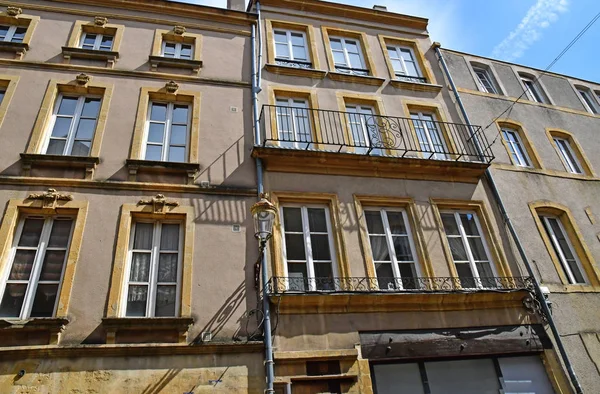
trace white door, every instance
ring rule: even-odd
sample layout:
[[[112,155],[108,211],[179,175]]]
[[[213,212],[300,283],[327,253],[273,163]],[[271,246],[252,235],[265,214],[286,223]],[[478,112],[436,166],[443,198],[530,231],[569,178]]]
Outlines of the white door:
[[[448,152],[439,124],[436,123],[436,117],[432,114],[420,112],[415,112],[410,114],[417,136],[420,148],[424,153],[424,158],[431,158],[439,160],[448,160],[448,155],[444,152]]]
[[[366,154],[371,146],[382,146],[380,132],[375,117],[375,112],[373,107],[357,105],[346,105],[347,119],[351,135],[353,148],[355,153]],[[378,155],[382,155],[382,149],[373,149],[369,154]]]
[[[297,149],[304,149],[312,140],[312,134],[308,102],[302,99],[282,98],[277,98],[276,116],[277,122],[278,140],[281,147]]]

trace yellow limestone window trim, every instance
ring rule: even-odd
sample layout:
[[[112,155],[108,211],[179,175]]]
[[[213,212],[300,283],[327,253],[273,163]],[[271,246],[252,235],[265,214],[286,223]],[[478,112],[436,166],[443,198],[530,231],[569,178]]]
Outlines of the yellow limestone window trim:
[[[106,317],[113,318],[125,316],[125,311],[123,307],[124,285],[127,279],[128,272],[126,272],[132,223],[137,219],[169,221],[181,221],[183,228],[183,240],[180,294],[175,295],[180,299],[180,307],[176,314],[180,317],[191,317],[191,304],[194,228],[194,208],[190,206],[178,206],[166,199],[167,205],[160,210],[156,210],[157,205],[149,204],[142,200],[137,204],[122,204],[121,213],[117,233],[115,254],[110,285]],[[158,195],[152,200],[161,200]]]
[[[309,54],[312,65],[312,69],[320,70],[320,63],[316,43],[316,39],[313,25],[296,23],[278,20],[271,20],[267,19],[265,23],[267,42],[267,62],[270,64],[276,64],[275,57],[274,30],[279,29],[302,32],[305,33],[306,39],[307,51]]]
[[[390,36],[379,34],[378,37],[381,48],[383,52],[390,77],[392,80],[397,79],[394,70],[387,47],[389,45],[394,45],[411,48],[415,55],[418,65],[423,77],[426,78],[428,84],[435,84],[437,83],[429,62],[425,58],[423,53],[419,45],[419,41],[414,39],[409,39]]]
[[[330,36],[336,36],[344,38],[348,38],[358,40],[362,53],[365,64],[369,71],[369,76],[377,76],[377,73],[374,62],[372,58],[369,44],[366,33],[336,28],[332,27],[323,26],[321,27],[326,53],[328,65],[331,72],[336,72],[335,64],[331,48]]]
[[[530,160],[532,168],[540,169],[544,169],[540,156],[535,147],[532,143],[528,133],[522,123],[509,119],[497,119],[495,122],[500,134],[503,128],[508,128],[517,133]],[[503,144],[511,161],[512,164],[517,165],[511,155],[510,150],[504,138],[500,138]]]
[[[36,27],[40,20],[39,16],[28,15],[20,13],[21,9],[18,9],[19,13],[15,16],[11,15],[6,11],[0,13],[0,24],[5,25],[22,27],[26,27],[27,29],[23,38],[22,43],[28,47],[31,43],[32,38]],[[16,53],[16,59],[22,59],[25,53],[25,49]]]
[[[0,128],[2,125],[3,121],[6,116],[8,109],[10,103],[13,97],[16,90],[16,87],[20,78],[19,76],[11,75],[0,74],[0,90],[4,92],[4,96],[0,104]]]
[[[155,30],[151,56],[161,56],[163,44],[163,42],[167,41],[179,43],[184,43],[193,45],[193,53],[192,60],[196,61],[200,61],[202,57],[202,34],[187,33],[182,26],[175,26],[175,28],[171,30],[159,29]],[[184,30],[178,30],[182,28]]]
[[[9,199],[0,228],[0,273],[4,273],[10,268],[11,260],[11,251],[17,226],[21,217],[26,214],[47,216],[54,215],[68,215],[74,218],[71,240],[64,265],[62,280],[59,286],[56,308],[54,317],[63,318],[68,317],[70,298],[81,247],[89,203],[85,201],[73,200],[71,195],[64,199],[60,198],[54,200],[50,197],[55,190],[51,189],[47,192],[37,195],[32,195],[28,198],[22,199]],[[48,195],[49,199],[44,199],[42,195]]]
[[[568,141],[571,149],[581,167],[584,175],[595,177],[597,176],[590,162],[581,146],[573,134],[565,130],[553,128],[546,128],[546,133],[551,143],[564,166],[566,171],[570,172],[568,169],[569,167],[559,150],[559,148],[553,138],[557,137]]]

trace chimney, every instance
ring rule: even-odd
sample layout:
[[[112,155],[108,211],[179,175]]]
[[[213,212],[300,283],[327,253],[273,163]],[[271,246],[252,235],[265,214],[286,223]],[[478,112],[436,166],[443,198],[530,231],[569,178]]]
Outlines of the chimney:
[[[227,0],[227,9],[231,10],[240,11],[245,11],[246,7],[245,0]]]
[[[387,7],[383,5],[374,5],[373,8],[373,10],[380,11],[386,11],[387,13]]]

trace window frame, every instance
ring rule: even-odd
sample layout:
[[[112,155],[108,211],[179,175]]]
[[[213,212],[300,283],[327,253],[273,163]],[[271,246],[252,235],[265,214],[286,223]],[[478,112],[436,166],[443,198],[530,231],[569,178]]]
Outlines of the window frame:
[[[8,28],[6,35],[0,42],[13,43],[24,43],[25,41],[25,36],[27,32],[28,27],[26,26],[15,25],[9,24],[4,24],[0,23],[0,27],[3,26]],[[13,41],[14,36],[16,33],[17,29],[24,29],[23,35],[23,39],[20,41]]]
[[[67,264],[75,231],[76,219],[73,215],[49,215],[26,213],[19,217],[14,236],[6,268],[2,274],[2,280],[0,283],[0,301],[3,297],[9,282],[13,283],[26,284],[26,289],[23,302],[19,316],[3,317],[1,319],[14,320],[23,320],[37,317],[31,317],[31,313],[39,285],[49,282],[54,285],[56,281],[40,281],[40,277],[45,257],[48,250],[60,249],[66,251],[62,264],[61,274],[58,283],[57,291],[53,309],[50,317],[56,317],[58,307]],[[18,248],[26,248],[30,250],[35,250],[35,255],[31,270],[29,280],[13,280],[9,279],[10,272],[13,266],[16,253]],[[27,218],[44,218],[44,223],[40,234],[40,238],[36,247],[20,247],[18,244]],[[49,247],[48,242],[54,221],[70,219],[72,223],[66,247],[62,248]]]
[[[542,222],[553,247],[557,258],[561,264],[563,271],[566,275],[569,284],[580,285],[589,285],[589,280],[585,270],[572,243],[571,239],[559,217],[553,215],[543,214],[538,216]],[[584,282],[577,282],[575,278],[564,254],[565,252],[558,242],[554,229],[549,225],[549,219],[553,219],[557,222],[559,229],[562,233],[562,235],[566,241],[569,251],[573,256]]]
[[[170,59],[187,60],[193,60],[195,53],[195,47],[194,43],[189,43],[173,41],[167,39],[163,39],[161,45],[161,49],[160,56]],[[181,58],[182,45],[189,45],[191,48],[191,54],[189,58]],[[165,56],[165,51],[167,44],[175,44],[175,50],[174,57]]]
[[[585,175],[584,169],[576,155],[570,143],[569,139],[563,137],[557,136],[551,136],[554,142],[562,162],[568,172],[579,175]]]
[[[310,51],[308,45],[308,41],[306,32],[301,30],[297,30],[287,29],[275,27],[273,30],[273,42],[275,61],[281,60],[286,61],[302,63],[310,64],[312,67],[312,61]],[[293,45],[291,37],[295,33],[301,35],[303,40],[303,46],[305,53],[307,59],[300,60],[294,58]],[[277,56],[277,44],[283,44],[279,43],[275,40],[275,35],[279,33],[285,33],[286,37],[286,42],[290,56],[286,58],[287,57]]]
[[[353,31],[333,27],[323,26],[321,28],[329,71],[328,77],[333,80],[348,82],[361,83],[379,86],[384,82],[384,79],[375,77],[377,74],[376,68],[371,55],[367,38],[366,33]],[[348,71],[356,70],[359,72],[349,72],[339,71],[336,66],[331,47],[331,41],[330,36],[338,39],[342,38],[351,40],[355,40],[360,51],[359,54],[364,69],[348,69]],[[366,79],[361,77],[371,77],[371,79]]]
[[[505,126],[501,126],[502,137],[504,141],[508,151],[511,161],[517,166],[527,168],[533,168],[533,163],[527,151],[527,148],[523,142],[520,134],[518,130]],[[515,137],[516,142],[518,149],[518,151],[515,147],[513,141],[508,141],[505,137],[505,133],[512,133]],[[517,161],[516,163],[510,148],[512,148],[512,150],[517,157]]]
[[[123,318],[156,318],[156,294],[159,284],[157,276],[158,276],[159,257],[162,252],[160,250],[160,244],[162,225],[167,224],[179,224],[179,241],[178,248],[176,288],[175,293],[175,315],[166,317],[180,317],[181,307],[181,293],[183,265],[183,259],[185,235],[184,230],[185,224],[182,220],[170,219],[164,219],[166,220],[138,218],[132,217],[130,228],[129,242],[127,252],[127,260],[125,264],[125,271],[120,310]],[[148,283],[136,282],[132,285],[142,284],[147,286],[146,312],[144,316],[135,316],[127,315],[127,304],[129,292],[129,286],[133,284],[130,278],[130,272],[135,251],[133,247],[135,236],[136,227],[138,223],[151,223],[153,227],[151,258],[149,270],[149,278]]]
[[[490,74],[490,70],[481,66],[470,64],[476,77],[477,87],[478,85],[479,90],[485,93],[494,94],[499,94],[498,89],[495,84],[493,79]],[[481,73],[488,83],[492,91],[489,91],[482,80],[480,73]]]
[[[595,96],[589,88],[581,86],[575,86],[575,90],[576,90],[583,105],[586,111],[592,114],[596,115],[600,115],[600,110],[598,102],[594,100],[594,96]]]
[[[424,78],[420,65],[413,48],[409,46],[389,43],[391,44],[386,44],[387,54],[391,62],[395,77],[416,78]],[[409,75],[407,69],[404,58],[401,56],[398,58],[392,58],[391,53],[389,49],[390,47],[394,49],[396,53],[400,53],[403,49],[408,51],[410,53],[417,75]],[[393,66],[392,60],[398,60],[401,64],[404,74],[399,75],[397,70]]]
[[[542,104],[551,104],[549,99],[545,92],[540,85],[540,81],[535,77],[518,73],[519,78],[523,87],[528,100]]]
[[[301,144],[311,144],[314,140],[313,119],[313,116],[310,105],[310,101],[308,98],[294,97],[276,94],[275,97],[275,122],[278,135],[277,143],[281,146],[284,144],[290,144],[295,149],[301,149]],[[282,116],[278,111],[284,107],[290,108],[285,115],[289,120],[292,126],[293,141],[289,141],[285,140],[281,137],[282,133],[280,121],[280,116]],[[310,140],[303,141],[298,137],[299,133],[297,120],[299,111],[306,111],[307,117],[307,122],[309,126],[309,130]],[[300,104],[295,101],[303,101],[304,108],[293,104]],[[278,103],[281,101],[287,101],[287,105],[283,106]]]
[[[366,64],[363,53],[363,50],[359,39],[355,38],[334,35],[329,37],[330,44],[329,47],[329,51],[331,52],[335,68],[337,72],[344,72],[337,69],[340,68],[347,70],[347,72],[358,71],[366,71],[367,75],[369,72],[368,68],[366,68]],[[358,52],[359,59],[361,64],[361,68],[353,67],[351,63],[346,43],[346,39],[355,42]],[[340,66],[335,60],[335,56],[333,56],[334,50],[331,45],[331,42],[336,40],[339,41],[342,47],[342,53],[344,57],[345,64]]]
[[[193,109],[191,103],[183,103],[175,101],[167,101],[155,100],[149,99],[148,106],[145,122],[145,127],[143,141],[143,145],[141,151],[141,157],[145,160],[147,148],[148,145],[158,145],[158,143],[149,143],[148,141],[150,125],[151,122],[160,122],[158,121],[153,121],[150,119],[152,107],[153,104],[167,104],[167,108],[164,126],[163,142],[161,145],[161,160],[152,160],[150,161],[173,162],[168,160],[170,148],[171,148],[170,137],[172,132],[174,107],[177,105],[186,105],[188,109],[188,117],[186,125],[186,140],[184,158],[183,163],[188,163],[190,155],[190,144],[192,120],[192,113]]]
[[[451,155],[446,139],[444,127],[437,118],[436,111],[429,111],[419,108],[409,110],[409,116],[411,120],[410,124],[416,135],[416,140],[419,144],[421,150],[420,154],[431,153],[429,158],[433,158],[437,160],[449,160]],[[428,120],[423,119],[424,114],[432,117],[432,121],[436,126],[436,130],[442,146],[446,152],[436,152],[433,148],[433,141],[431,137],[431,131],[427,125]],[[418,137],[417,128],[414,123],[416,119],[412,119],[413,115],[417,116],[420,123],[425,132],[426,139],[428,144],[432,150],[425,152]]]
[[[82,31],[79,43],[79,48],[83,49],[99,51],[112,51],[115,44],[115,35],[108,34],[102,33],[97,33]],[[96,36],[93,48],[84,48],[85,39],[86,39],[88,35],[94,35]],[[104,37],[111,37],[112,41],[111,42],[111,46],[109,49],[101,48],[102,41]]]

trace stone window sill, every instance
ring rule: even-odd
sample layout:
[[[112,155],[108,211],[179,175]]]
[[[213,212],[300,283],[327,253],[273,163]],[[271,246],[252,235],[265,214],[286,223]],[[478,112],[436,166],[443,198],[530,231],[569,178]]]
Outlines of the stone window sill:
[[[64,47],[63,45],[62,50],[63,57],[68,60],[72,58],[78,58],[98,60],[105,60],[112,67],[119,56],[119,53],[114,51],[98,50],[93,50],[80,48],[70,47]]]
[[[24,43],[6,42],[0,41],[0,51],[5,52],[13,52],[20,59],[29,49],[29,44]]]
[[[176,332],[177,336],[177,343],[187,343],[187,335],[189,328],[194,322],[193,317],[165,317],[143,318],[122,317],[120,318],[102,318],[102,324],[106,332],[106,343],[109,344],[123,343],[119,339],[119,334],[127,333],[131,335],[148,335],[153,339],[152,342],[156,342],[163,337],[165,332]]]
[[[300,77],[304,77],[316,79],[324,79],[327,74],[327,72],[323,70],[319,70],[310,68],[300,68],[296,67],[286,66],[275,64],[265,64],[265,69],[270,72],[275,74],[284,75],[288,75]]]
[[[143,170],[156,173],[187,174],[187,184],[193,184],[197,173],[200,169],[200,164],[196,163],[166,162],[168,161],[154,161],[134,159],[127,159],[126,162],[129,172],[129,181],[137,181],[137,174],[139,170]]]
[[[331,71],[327,73],[328,78],[332,80],[337,81],[353,83],[375,86],[382,86],[386,79],[370,76],[354,75],[345,73],[335,72]]]
[[[190,69],[194,72],[198,73],[203,64],[202,61],[198,60],[179,59],[175,58],[169,58],[161,56],[155,56],[153,55],[149,57],[149,61],[153,71],[156,71],[159,66],[168,67]]]
[[[48,332],[49,336],[48,345],[57,345],[60,339],[60,335],[69,321],[67,318],[32,318],[24,320],[12,319],[5,319],[0,319],[0,332],[7,334],[10,332],[15,333],[18,331],[19,333],[32,332]]]
[[[401,89],[415,91],[436,92],[440,92],[443,88],[441,85],[425,83],[417,82],[412,82],[395,79],[390,80],[390,84],[396,88]]]
[[[99,157],[83,156],[54,155],[22,153],[20,154],[23,164],[23,176],[29,176],[32,166],[39,166],[41,165],[55,167],[84,168],[86,172],[85,179],[92,179],[94,170],[100,161]]]

